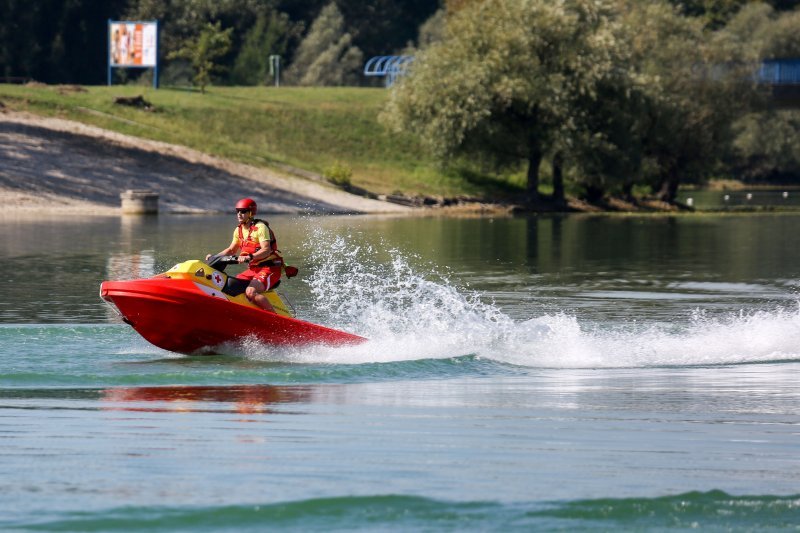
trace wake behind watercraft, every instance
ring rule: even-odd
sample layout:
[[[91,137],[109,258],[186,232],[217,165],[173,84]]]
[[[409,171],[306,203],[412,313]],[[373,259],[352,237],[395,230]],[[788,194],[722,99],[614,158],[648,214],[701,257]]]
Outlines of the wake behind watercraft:
[[[363,337],[298,319],[279,293],[272,289],[265,293],[275,312],[262,310],[248,300],[244,293],[249,282],[224,274],[225,265],[238,263],[236,256],[215,256],[207,263],[197,260],[190,260],[177,264],[166,272],[144,279],[101,282],[100,297],[116,307],[125,322],[132,326],[140,335],[154,345],[167,350],[184,354],[201,353],[214,353],[221,345],[233,343],[246,339],[254,339],[270,346],[335,345],[357,344],[367,340]]]

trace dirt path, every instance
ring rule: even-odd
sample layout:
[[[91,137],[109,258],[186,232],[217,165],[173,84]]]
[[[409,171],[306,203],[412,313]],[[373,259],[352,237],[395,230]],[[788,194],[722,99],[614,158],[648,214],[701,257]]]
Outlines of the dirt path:
[[[137,138],[67,120],[39,117],[24,113],[0,112],[0,204],[4,213],[42,208],[57,214],[88,214],[111,215],[120,213],[120,193],[129,189],[144,189],[159,193],[161,212],[228,212],[238,199],[248,196],[257,200],[260,213],[408,213],[411,208],[356,196],[327,185],[213,157],[185,147]]]

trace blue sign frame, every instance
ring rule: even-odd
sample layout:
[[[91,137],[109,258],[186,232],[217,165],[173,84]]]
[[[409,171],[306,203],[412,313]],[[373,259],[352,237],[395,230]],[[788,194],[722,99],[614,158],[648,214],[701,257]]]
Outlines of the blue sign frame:
[[[153,79],[153,87],[158,90],[159,84],[159,63],[158,52],[160,48],[160,33],[158,20],[144,21],[116,21],[109,18],[107,26],[107,52],[108,56],[107,67],[107,82],[108,86],[112,86],[112,72],[114,68],[131,68],[142,69],[153,68],[154,72]],[[112,54],[112,28],[114,24],[119,25],[142,24],[155,25],[155,60],[153,65],[140,65],[115,63]]]

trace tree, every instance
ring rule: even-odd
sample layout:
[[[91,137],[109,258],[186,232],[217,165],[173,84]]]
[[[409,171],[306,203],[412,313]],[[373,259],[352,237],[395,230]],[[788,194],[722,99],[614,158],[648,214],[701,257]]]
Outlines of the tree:
[[[604,83],[613,84],[620,74],[615,56],[616,45],[612,28],[611,3],[585,0],[567,0],[557,3],[544,0],[488,0],[467,3],[448,18],[444,39],[419,53],[410,73],[396,85],[383,118],[393,128],[417,133],[426,145],[443,158],[458,154],[480,154],[490,158],[500,166],[527,161],[527,199],[534,204],[539,201],[539,169],[543,156],[558,144],[568,145],[567,139],[585,122],[578,115],[576,102],[583,97],[586,101],[579,112],[588,111],[590,101]]]
[[[310,30],[297,49],[294,59],[286,72],[286,82],[304,86],[321,85],[339,85],[356,84],[358,80],[358,72],[363,61],[363,55],[359,49],[352,45],[352,36],[344,31],[344,18],[335,3],[331,3],[324,7],[312,24]]]
[[[434,14],[439,7],[439,2],[428,0],[371,0],[367,2],[360,0],[337,0],[337,4],[347,22],[347,30],[353,37],[353,44],[363,51],[366,57],[396,53],[416,36],[420,24]]]
[[[671,3],[680,9],[682,14],[694,17],[700,17],[705,23],[707,28],[714,29],[720,29],[724,27],[743,9],[748,9],[755,6],[769,8],[779,11],[790,11],[797,8],[797,0],[670,0]]]
[[[346,22],[345,31],[353,37],[352,45],[358,47],[366,57],[389,54],[400,51],[416,36],[419,25],[433,14],[439,7],[440,2],[428,0],[336,0],[336,4]],[[307,29],[320,12],[332,0],[276,0],[276,8],[288,14],[292,20],[305,22]]]
[[[32,78],[47,83],[73,83],[92,84],[103,83],[106,77],[107,57],[107,19],[116,17],[124,8],[128,0],[72,0],[68,2],[52,0],[38,0],[34,2],[19,0],[0,0],[0,76]]]
[[[641,87],[625,79],[618,83],[603,83],[593,97],[578,99],[576,125],[559,145],[560,149],[557,155],[567,152],[576,175],[576,180],[583,188],[586,199],[593,203],[601,201],[607,192],[621,194],[628,199],[632,199],[632,187],[642,178],[644,143],[642,132],[644,125],[642,118],[646,109],[647,101]],[[564,163],[560,157],[553,157],[555,200],[563,204],[563,186],[556,182],[561,170],[556,171],[556,166]]]
[[[752,0],[672,0],[671,3],[681,10],[681,14],[692,17],[698,17],[702,19],[708,29],[718,29],[722,27],[745,5]]]
[[[578,118],[572,141],[573,163],[580,172],[579,180],[584,186],[590,199],[597,201],[607,187],[619,188],[629,198],[635,182],[649,182],[660,199],[671,203],[675,201],[680,183],[685,180],[701,180],[721,170],[735,133],[733,126],[736,120],[759,102],[759,92],[752,74],[761,60],[752,38],[741,38],[741,34],[750,34],[754,25],[734,22],[743,16],[738,14],[728,29],[710,32],[705,19],[684,16],[680,9],[665,2],[624,1],[619,2],[615,37],[619,45],[615,61],[618,69],[628,68],[629,80],[610,84],[604,79],[598,87],[599,98],[578,98],[574,113]],[[716,4],[734,5],[723,1]]]
[[[726,39],[706,30],[704,20],[683,16],[679,10],[665,2],[622,1],[618,3],[613,30],[615,47],[608,47],[614,54],[611,60],[620,75],[599,80],[594,95],[581,95],[573,101],[574,127],[560,144],[567,152],[590,201],[599,201],[609,189],[631,199],[634,183],[649,182],[661,200],[674,203],[681,180],[702,179],[718,170],[732,139],[732,123],[757,99],[751,71],[757,61],[741,42]]]
[[[440,41],[443,37],[445,29],[446,13],[444,9],[439,9],[424,22],[420,26],[418,31],[417,44],[418,48],[424,48],[435,42]]]
[[[773,99],[735,122],[735,137],[730,165],[732,169],[738,176],[748,180],[771,179],[785,182],[800,177],[800,110],[780,108],[780,100]],[[800,37],[797,32],[800,22],[800,12],[778,13],[763,3],[745,7],[728,25],[724,31],[728,39],[744,42],[762,58],[768,59],[800,57]]]
[[[270,70],[269,55],[281,55],[285,53],[289,40],[300,26],[291,22],[286,14],[274,12],[259,15],[256,22],[245,35],[243,43],[236,59],[231,78],[232,83],[247,85],[256,85],[265,83]]]
[[[183,47],[171,54],[170,58],[183,58],[189,60],[195,72],[195,83],[200,86],[202,94],[206,86],[211,80],[211,73],[219,67],[215,63],[216,59],[228,52],[231,46],[231,36],[232,28],[222,30],[220,21],[214,24],[208,23],[196,38],[190,39],[185,42]]]
[[[272,31],[271,16],[278,21],[286,16],[279,13],[275,6],[279,0],[132,0],[130,8],[125,16],[131,20],[159,20],[160,39],[159,46],[162,57],[169,58],[189,40],[194,39],[201,33],[208,23],[220,22],[224,28],[233,28],[231,35],[231,47],[225,55],[218,57],[215,61],[219,66],[233,73],[237,61],[247,38],[258,21],[267,21],[267,29]],[[165,62],[161,69],[161,76],[165,83],[182,77],[185,63],[181,62]],[[296,24],[291,23],[293,32]]]
[[[782,182],[800,181],[800,112],[789,110],[771,109],[762,112],[749,114],[738,121],[735,126],[737,135],[733,145],[737,160],[736,169],[740,177],[749,180],[769,179]]]

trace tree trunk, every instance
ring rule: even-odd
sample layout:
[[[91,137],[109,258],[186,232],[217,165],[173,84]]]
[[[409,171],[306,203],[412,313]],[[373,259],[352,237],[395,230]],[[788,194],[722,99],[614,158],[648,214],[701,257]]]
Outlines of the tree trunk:
[[[602,204],[605,192],[603,187],[598,185],[592,184],[584,184],[585,192],[585,196],[588,203],[595,204]]]
[[[623,185],[622,190],[623,197],[625,200],[633,202],[634,200],[633,194],[632,192],[635,181],[626,180]]]
[[[670,170],[664,180],[662,181],[660,189],[657,195],[660,200],[669,203],[675,203],[677,195],[680,180],[679,173],[675,170]]]
[[[565,196],[563,177],[563,171],[564,157],[562,151],[558,151],[553,157],[552,162],[553,195],[553,203],[558,207],[562,207],[566,205]]]
[[[542,157],[541,149],[538,144],[531,144],[528,157],[528,161],[529,165],[527,173],[527,199],[530,204],[538,204],[540,201],[540,197],[538,189],[539,185],[539,168],[541,163]]]

